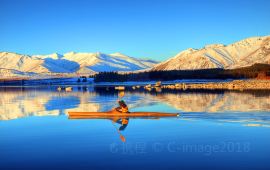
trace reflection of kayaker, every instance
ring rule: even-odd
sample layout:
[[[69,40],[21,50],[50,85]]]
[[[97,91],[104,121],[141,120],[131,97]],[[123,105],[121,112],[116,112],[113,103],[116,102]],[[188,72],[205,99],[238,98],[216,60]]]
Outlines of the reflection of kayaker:
[[[69,118],[70,119],[108,119],[110,120],[117,131],[119,135],[121,140],[124,142],[126,141],[125,137],[122,135],[120,131],[124,131],[127,126],[130,118],[153,118],[155,119],[163,117],[176,117],[180,115],[177,113],[172,113],[152,112],[129,112],[128,106],[126,104],[122,99],[124,95],[124,91],[120,91],[119,94],[118,102],[119,106],[115,108],[110,111],[104,112],[68,112]],[[116,123],[117,123],[121,125],[118,129],[115,124]]]
[[[125,129],[127,126],[129,122],[129,118],[121,118],[113,122],[120,124],[122,126],[119,127],[119,131],[121,131],[125,130]]]
[[[121,113],[129,113],[128,107],[124,101],[125,100],[118,100],[119,107],[115,108],[114,110]],[[129,121],[129,118],[119,118],[121,119],[112,120],[116,123],[121,124],[120,128],[119,126],[119,131],[123,131],[127,126]]]

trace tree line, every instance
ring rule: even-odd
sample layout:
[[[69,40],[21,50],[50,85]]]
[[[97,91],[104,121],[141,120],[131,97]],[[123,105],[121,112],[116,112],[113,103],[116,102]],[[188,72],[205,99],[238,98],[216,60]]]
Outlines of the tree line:
[[[160,71],[156,71],[134,72],[130,73],[108,72],[100,72],[94,76],[94,82],[114,82],[137,81],[165,81],[183,79],[234,79],[253,78],[257,78],[258,74],[263,73],[267,76],[270,76],[270,65],[266,64],[255,64],[248,67],[239,68],[235,69],[222,69],[218,68],[212,69],[190,70],[182,70]]]

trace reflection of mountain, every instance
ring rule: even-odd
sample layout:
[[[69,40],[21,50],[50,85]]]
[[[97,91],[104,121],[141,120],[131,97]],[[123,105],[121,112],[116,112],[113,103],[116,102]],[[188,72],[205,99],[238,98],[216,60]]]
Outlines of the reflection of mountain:
[[[39,96],[38,99],[33,91],[25,93],[26,92],[15,91],[17,92],[1,92],[0,105],[0,119],[2,120],[15,119],[21,117],[29,116],[34,115],[57,115],[60,113],[59,112],[55,110],[56,111],[47,112],[44,103],[49,102],[47,101],[51,98],[46,93],[42,94],[39,94],[40,98]]]
[[[117,106],[116,101],[118,95],[99,95],[93,92],[92,93],[86,92],[80,92],[60,93],[53,91],[39,91],[31,90],[23,91],[19,90],[17,91],[0,91],[1,98],[0,99],[0,120],[7,120],[25,117],[32,116],[48,116],[53,115],[57,116],[61,114],[67,114],[68,111],[91,111],[95,112],[100,111],[107,111]],[[140,95],[131,95],[125,97],[128,103],[130,108],[141,106],[144,99],[144,97]],[[148,100],[148,102],[146,102],[142,105],[150,105],[152,100]]]
[[[236,112],[259,111],[270,111],[270,100],[269,96],[261,97],[257,97],[250,93],[225,92],[226,93],[191,93],[169,94],[164,94],[156,96],[156,99],[169,104],[175,108],[187,112]]]
[[[50,111],[51,110],[56,110],[61,108],[62,109],[67,109],[77,107],[80,103],[80,101],[78,97],[70,96],[63,97],[61,96],[52,96],[51,98],[45,105],[46,110]]]
[[[170,93],[159,93],[155,95],[148,93],[126,92],[125,99],[131,111],[135,108],[154,105],[158,103],[164,103],[182,112],[183,117],[188,118],[209,118],[234,120],[261,120],[265,119],[270,120],[269,116],[270,108],[270,94],[258,95],[258,93],[244,93],[234,92],[212,93],[192,92]],[[118,97],[116,93],[99,94],[95,92],[82,92],[78,91],[66,93],[64,92],[59,93],[55,91],[45,90],[19,90],[13,91],[0,91],[0,120],[7,120],[30,116],[41,116],[67,114],[68,111],[107,111],[117,106],[116,101]],[[163,112],[167,110],[159,110]]]
[[[20,91],[12,92],[8,92],[0,92],[1,96],[0,101],[0,120],[5,120],[14,119],[22,117],[33,116],[38,116],[59,115],[65,113],[67,109],[71,109],[75,108],[79,110],[81,109],[85,110],[85,109],[93,111],[98,111],[99,107],[97,104],[85,102],[85,98],[89,98],[93,94],[89,93],[81,93],[80,95],[77,93],[59,93],[55,92],[37,91]]]
[[[256,124],[259,126],[270,127],[270,116],[269,112],[223,112],[216,114],[211,113],[207,112],[185,112],[181,115],[183,119],[196,120],[194,119],[212,120],[222,122],[236,123],[235,122],[243,124],[243,125]]]
[[[270,95],[256,96],[251,93],[227,92],[223,93],[190,93],[168,94],[161,94],[153,97],[153,99],[163,103],[166,103],[175,108],[182,111],[181,116],[184,119],[198,119],[219,121],[226,122],[237,122],[247,126],[253,125],[254,126],[270,127]]]

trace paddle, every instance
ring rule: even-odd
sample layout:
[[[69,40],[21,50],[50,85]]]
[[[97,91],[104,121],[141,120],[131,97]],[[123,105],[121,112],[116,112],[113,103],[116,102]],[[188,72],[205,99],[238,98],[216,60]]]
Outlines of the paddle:
[[[124,97],[125,93],[124,91],[120,91],[118,94],[118,100],[119,100]]]
[[[126,140],[125,138],[120,132],[113,122],[114,121],[111,121],[113,125],[117,131],[120,136],[120,138],[122,141],[123,142],[127,141]]]

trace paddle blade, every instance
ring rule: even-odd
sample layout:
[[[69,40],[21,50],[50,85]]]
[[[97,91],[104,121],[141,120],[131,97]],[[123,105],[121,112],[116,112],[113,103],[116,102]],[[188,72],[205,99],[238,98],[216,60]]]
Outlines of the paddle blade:
[[[120,91],[118,94],[119,99],[120,98],[124,97],[125,93],[124,91]]]
[[[120,140],[121,138],[122,142],[126,142],[126,140],[124,136],[122,135],[120,135]]]

